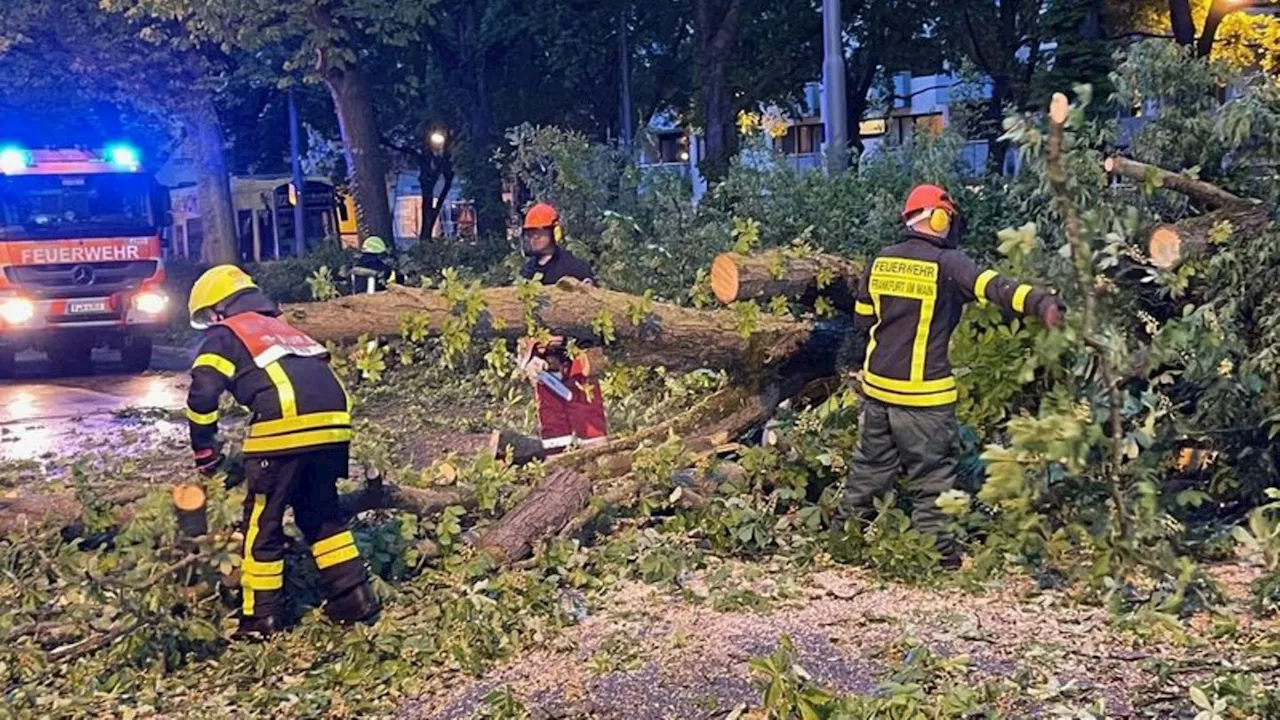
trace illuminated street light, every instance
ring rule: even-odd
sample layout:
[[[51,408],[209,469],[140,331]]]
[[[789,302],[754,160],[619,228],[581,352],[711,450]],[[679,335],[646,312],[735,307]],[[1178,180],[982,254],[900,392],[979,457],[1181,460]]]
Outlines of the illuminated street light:
[[[447,138],[444,132],[440,131],[433,131],[430,136],[430,143],[436,150],[443,148],[446,142]]]

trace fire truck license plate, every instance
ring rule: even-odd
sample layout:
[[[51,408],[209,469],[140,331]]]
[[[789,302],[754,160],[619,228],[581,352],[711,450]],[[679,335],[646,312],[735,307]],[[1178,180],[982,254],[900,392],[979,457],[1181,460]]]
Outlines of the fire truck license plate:
[[[107,300],[103,299],[102,300],[82,301],[74,301],[68,302],[67,307],[68,314],[87,314],[104,313],[108,311]]]

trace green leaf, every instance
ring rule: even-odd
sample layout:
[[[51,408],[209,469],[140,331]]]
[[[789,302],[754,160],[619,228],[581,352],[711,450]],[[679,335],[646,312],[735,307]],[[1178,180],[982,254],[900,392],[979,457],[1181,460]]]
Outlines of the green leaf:
[[[1193,685],[1189,691],[1190,697],[1193,704],[1202,709],[1207,710],[1212,710],[1212,704],[1203,690],[1198,686]]]

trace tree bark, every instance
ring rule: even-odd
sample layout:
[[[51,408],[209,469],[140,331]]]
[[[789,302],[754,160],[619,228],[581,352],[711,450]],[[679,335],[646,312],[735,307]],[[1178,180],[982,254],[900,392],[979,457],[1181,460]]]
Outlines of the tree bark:
[[[1003,127],[1004,107],[1011,98],[1011,83],[1008,77],[998,73],[992,80],[993,92],[989,107],[985,131],[988,141],[988,170],[991,174],[998,175],[1003,174],[1004,164],[1008,144],[1008,140],[1002,140],[1003,134]]]
[[[838,310],[845,313],[853,313],[856,293],[862,270],[858,263],[841,257],[829,255],[816,255],[804,257],[789,257],[789,250],[776,250],[757,255],[745,256],[734,253],[724,253],[716,257],[712,264],[710,276],[711,287],[717,298],[724,304],[745,300],[768,300],[776,296],[799,300],[811,308],[818,297],[825,297]],[[830,274],[830,281],[823,287],[819,288],[819,276],[823,274]]]
[[[395,246],[394,226],[387,189],[388,164],[377,123],[373,102],[373,92],[370,80],[358,66],[336,67],[329,65],[322,51],[318,51],[317,64],[333,99],[342,138],[349,182],[355,200],[358,232],[361,237],[381,236],[393,250]]]
[[[586,506],[592,495],[593,483],[589,477],[573,470],[563,468],[555,470],[532,490],[523,502],[506,514],[480,536],[476,547],[486,552],[500,565],[506,565],[529,556],[538,540],[559,530]]]
[[[618,16],[619,39],[620,105],[620,134],[623,146],[629,156],[633,151],[635,115],[633,105],[631,81],[630,56],[631,52],[628,27],[629,19],[626,11],[621,11]]]
[[[1178,44],[1189,47],[1195,43],[1196,32],[1189,0],[1169,0],[1169,4],[1172,28],[1175,39]]]
[[[1196,51],[1197,57],[1206,58],[1210,56],[1216,39],[1216,35],[1224,18],[1231,10],[1230,6],[1234,0],[1212,0],[1200,37],[1196,44]]]
[[[426,153],[419,156],[419,180],[423,204],[422,211],[422,219],[419,231],[419,242],[431,241],[434,237],[434,230],[445,201],[451,189],[454,177],[453,165],[447,150],[440,154],[428,149]],[[435,193],[436,186],[443,176],[443,184],[439,193]]]
[[[727,174],[730,162],[738,147],[735,119],[736,104],[733,100],[728,79],[728,71],[738,39],[743,0],[727,0],[727,4],[706,0],[695,0],[695,27],[697,35],[697,63],[705,141],[705,154],[699,170],[710,181],[719,181]]]
[[[502,201],[502,177],[492,158],[500,140],[489,89],[486,49],[481,43],[480,15],[473,0],[463,0],[449,16],[453,23],[443,24],[439,32],[432,32],[427,42],[433,49],[448,86],[454,88],[461,121],[463,143],[458,147],[457,168],[475,205],[478,233],[504,233],[507,223],[507,213]]]
[[[459,487],[441,488],[415,488],[379,482],[371,482],[359,490],[339,495],[339,506],[349,517],[373,509],[394,509],[421,516],[432,516],[453,505],[469,508],[475,507],[475,494],[468,489]]]
[[[213,102],[203,102],[184,116],[185,129],[196,141],[197,187],[203,237],[200,260],[210,265],[239,263],[239,242],[227,163],[225,138]]]
[[[860,129],[869,107],[869,94],[879,70],[883,54],[878,43],[873,43],[856,51],[855,59],[847,64],[847,96],[848,128],[850,147],[850,165],[855,168],[859,165],[865,148]]]
[[[793,356],[811,336],[811,324],[763,316],[758,318],[748,339],[739,333],[743,321],[732,311],[703,311],[657,302],[645,310],[640,298],[568,281],[553,287],[540,288],[528,311],[517,287],[486,288],[478,291],[483,308],[471,333],[478,336],[516,338],[526,334],[526,319],[570,338],[596,339],[594,327],[606,316],[613,326],[616,344],[608,352],[625,362],[684,370],[703,367],[739,370],[766,365]],[[286,305],[284,318],[319,341],[349,342],[363,336],[400,337],[405,316],[422,316],[430,333],[443,333],[447,323],[456,322],[455,308],[439,292],[394,285],[385,293],[342,297],[322,303]],[[632,324],[632,317],[642,312],[639,324]]]

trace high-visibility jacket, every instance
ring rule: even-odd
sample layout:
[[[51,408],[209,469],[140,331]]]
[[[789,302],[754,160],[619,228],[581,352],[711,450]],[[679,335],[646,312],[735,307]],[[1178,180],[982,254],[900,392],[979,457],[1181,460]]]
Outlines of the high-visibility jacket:
[[[851,362],[863,368],[863,391],[867,396],[892,405],[911,407],[939,407],[957,403],[957,388],[949,358],[949,343],[965,304],[970,302],[991,303],[1020,314],[1037,315],[1044,300],[1054,301],[1048,293],[981,268],[960,250],[944,248],[929,237],[907,231],[902,242],[883,250],[863,275],[856,300]]]
[[[326,347],[276,317],[247,311],[228,318],[206,331],[206,336],[191,369],[192,380],[186,411],[193,450],[198,459],[216,452],[220,396],[229,391],[238,403],[252,411],[250,429],[242,450],[247,457],[290,454],[302,450],[351,442],[351,401],[342,384],[329,365]]]

